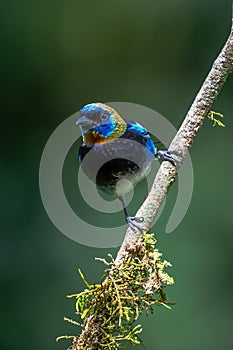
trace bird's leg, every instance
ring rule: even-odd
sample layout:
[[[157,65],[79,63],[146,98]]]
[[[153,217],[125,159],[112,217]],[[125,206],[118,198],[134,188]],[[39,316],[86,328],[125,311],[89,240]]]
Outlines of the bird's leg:
[[[172,154],[179,155],[178,152],[165,150],[159,150],[157,154],[158,156],[158,158],[162,158],[163,160],[168,161],[176,167],[180,165],[180,161],[179,160],[174,158],[172,155]]]
[[[138,223],[142,223],[144,220],[144,218],[142,217],[133,217],[128,214],[123,197],[120,196],[118,197],[122,204],[125,217],[126,220],[130,227],[135,230],[136,227],[139,231],[143,231],[143,228],[136,224]]]

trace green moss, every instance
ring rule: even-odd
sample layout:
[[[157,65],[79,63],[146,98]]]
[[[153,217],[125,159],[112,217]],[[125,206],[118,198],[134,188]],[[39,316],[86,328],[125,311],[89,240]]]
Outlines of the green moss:
[[[218,112],[212,111],[211,110],[207,116],[212,122],[213,120],[213,126],[216,126],[217,125],[221,127],[225,127],[225,125],[217,118],[216,117],[216,116],[222,118],[224,118],[224,115]]]
[[[80,275],[86,286],[82,292],[68,296],[68,298],[76,298],[76,313],[79,317],[80,323],[66,318],[65,320],[79,327],[82,331],[79,336],[67,336],[59,337],[58,340],[62,338],[73,338],[72,350],[87,349],[97,350],[102,349],[118,349],[128,342],[134,345],[142,343],[139,335],[142,331],[142,326],[136,322],[144,310],[147,315],[154,312],[154,305],[163,306],[170,309],[170,304],[167,300],[164,288],[168,285],[172,285],[175,281],[165,271],[165,267],[172,266],[169,262],[160,260],[162,255],[155,247],[156,240],[152,234],[145,234],[136,241],[128,244],[125,254],[119,265],[115,264],[113,257],[109,254],[110,262],[103,259],[98,259],[107,265],[102,283],[90,285],[79,270]]]

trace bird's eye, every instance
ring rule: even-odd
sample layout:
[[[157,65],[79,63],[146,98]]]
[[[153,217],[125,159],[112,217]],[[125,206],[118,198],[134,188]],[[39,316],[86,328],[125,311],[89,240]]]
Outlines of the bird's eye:
[[[108,117],[108,115],[104,114],[102,114],[100,118],[102,122],[103,121],[107,121]]]

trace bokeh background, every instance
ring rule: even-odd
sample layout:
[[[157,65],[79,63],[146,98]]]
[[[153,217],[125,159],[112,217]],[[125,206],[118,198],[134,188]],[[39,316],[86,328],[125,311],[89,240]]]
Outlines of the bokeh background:
[[[1,112],[2,148],[6,151],[1,158],[1,244],[0,248],[1,324],[0,349],[16,350],[67,349],[69,341],[55,343],[55,337],[64,334],[75,334],[76,328],[63,321],[63,316],[74,317],[74,301],[66,299],[66,295],[81,290],[83,285],[77,273],[79,266],[90,282],[98,282],[103,272],[103,266],[94,260],[95,256],[104,257],[109,253],[116,254],[116,249],[97,249],[84,246],[70,240],[56,229],[50,221],[41,202],[38,183],[38,174],[41,155],[46,142],[52,132],[64,119],[77,111],[85,103],[93,101],[122,101],[142,104],[158,111],[178,127],[229,32],[230,27],[231,0],[157,0],[79,1],[9,0],[1,3],[1,59],[2,103]],[[171,234],[164,234],[166,223],[175,200],[176,192],[175,186],[169,194],[165,209],[155,228],[159,247],[165,258],[174,264],[170,272],[175,278],[176,284],[168,289],[169,298],[177,303],[171,311],[157,308],[153,316],[140,318],[144,328],[143,338],[149,350],[187,349],[212,350],[233,348],[232,328],[233,324],[233,239],[232,190],[233,77],[230,76],[213,109],[224,114],[225,128],[213,128],[210,122],[206,122],[199,134],[191,151],[195,180],[193,198],[187,214],[180,226]],[[137,202],[131,205],[131,212],[137,211]],[[73,185],[68,183],[68,193]]]

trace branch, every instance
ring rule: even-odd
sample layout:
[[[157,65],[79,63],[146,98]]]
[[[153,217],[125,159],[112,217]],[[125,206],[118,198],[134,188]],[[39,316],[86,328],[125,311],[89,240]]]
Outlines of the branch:
[[[205,119],[208,115],[214,102],[219,94],[226,80],[232,71],[233,67],[233,5],[232,7],[232,23],[231,32],[224,46],[216,60],[215,60],[211,69],[187,114],[177,133],[171,143],[169,149],[176,154],[178,154],[180,163],[182,163],[197,134]],[[144,218],[143,227],[147,232],[153,224],[162,206],[168,192],[176,177],[176,168],[170,163],[164,160],[156,176],[151,189],[146,199],[135,216]],[[126,248],[129,242],[137,240],[137,237],[141,235],[139,232],[135,233],[130,227],[127,230],[124,240],[115,261],[118,265],[126,253]]]

